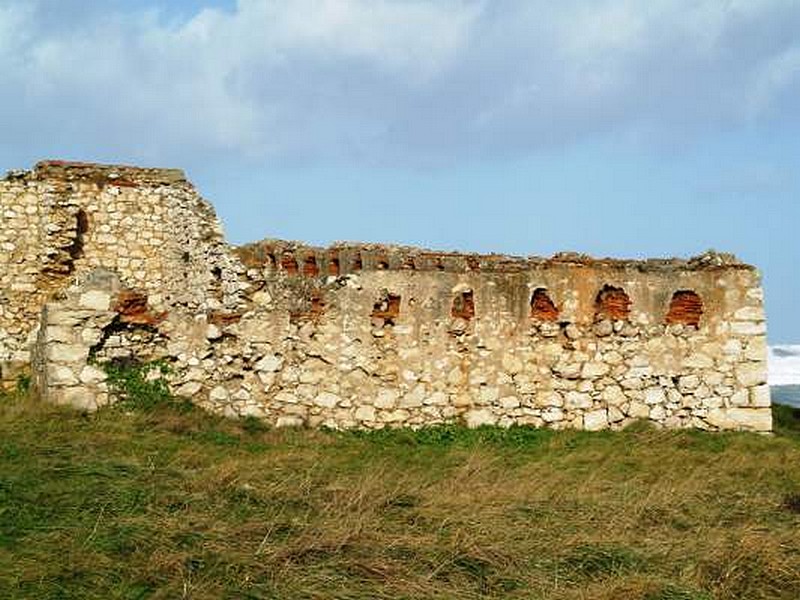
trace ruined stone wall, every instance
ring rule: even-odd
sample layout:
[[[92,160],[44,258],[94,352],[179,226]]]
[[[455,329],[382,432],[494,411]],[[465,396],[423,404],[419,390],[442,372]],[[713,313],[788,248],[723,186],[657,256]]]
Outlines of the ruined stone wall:
[[[602,429],[622,427],[639,418],[664,426],[765,431],[771,430],[762,290],[757,270],[728,256],[711,253],[691,260],[615,261],[565,254],[548,259],[439,253],[419,249],[341,244],[323,249],[272,240],[235,249],[225,246],[214,214],[178,172],[48,163],[1,183],[4,216],[2,261],[12,269],[3,279],[0,350],[25,360],[25,340],[32,340],[36,386],[45,398],[91,409],[105,401],[106,385],[95,368],[112,359],[165,360],[171,364],[170,385],[174,391],[218,413],[262,418],[273,424],[345,427],[419,426],[447,422]],[[18,234],[27,227],[37,235],[23,241]]]
[[[547,260],[431,253],[406,249],[343,246],[318,250],[274,241],[238,249],[251,281],[253,304],[238,320],[214,331],[205,344],[177,361],[181,390],[215,411],[262,416],[276,423],[350,427],[417,426],[461,419],[469,424],[510,424],[597,429],[623,426],[636,419],[647,419],[667,427],[767,430],[771,429],[762,290],[756,270],[724,256],[712,254],[692,261],[598,261],[568,254]]]
[[[144,290],[153,309],[165,311],[178,306],[194,309],[221,309],[238,303],[239,275],[236,262],[232,260],[212,208],[198,195],[181,171],[48,161],[40,163],[31,171],[12,172],[0,182],[0,370],[6,378],[16,370],[13,366],[28,363],[41,309],[46,301],[97,267],[115,270],[128,288]]]

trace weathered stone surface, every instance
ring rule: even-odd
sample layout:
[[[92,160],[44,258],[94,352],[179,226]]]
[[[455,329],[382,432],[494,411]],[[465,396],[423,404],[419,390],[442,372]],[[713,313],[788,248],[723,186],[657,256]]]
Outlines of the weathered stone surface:
[[[98,290],[91,290],[81,294],[78,303],[81,308],[88,309],[95,311],[108,311],[111,304],[111,294],[107,292]]]
[[[763,364],[759,363],[745,363],[737,366],[735,373],[737,381],[743,386],[748,388],[766,383],[766,370]]]
[[[735,429],[762,432],[768,432],[772,430],[772,416],[770,408],[734,408],[726,409],[725,408],[710,410],[707,418],[709,424],[720,429]]]
[[[341,401],[340,397],[334,394],[327,392],[322,392],[315,397],[313,401],[315,405],[325,408],[333,408]]]
[[[589,431],[596,431],[607,428],[609,424],[608,417],[608,413],[606,409],[598,409],[585,413],[583,424],[584,428]]]
[[[468,427],[474,428],[486,425],[494,425],[497,421],[496,416],[491,411],[484,409],[476,410],[468,411],[465,415],[465,422]]]

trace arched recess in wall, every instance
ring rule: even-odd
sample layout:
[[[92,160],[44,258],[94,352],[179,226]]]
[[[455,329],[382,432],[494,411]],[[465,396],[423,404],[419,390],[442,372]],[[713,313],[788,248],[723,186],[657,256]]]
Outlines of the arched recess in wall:
[[[296,258],[290,253],[284,253],[281,258],[281,267],[287,274],[292,275],[296,275],[298,272],[298,264]]]
[[[614,320],[625,320],[629,318],[631,302],[623,288],[606,284],[598,293],[595,300],[595,320],[607,319]]]
[[[451,309],[451,315],[452,317],[470,320],[475,316],[475,312],[474,295],[472,290],[465,290],[460,292],[459,292],[454,296]]]
[[[698,294],[691,290],[678,290],[673,294],[665,320],[667,324],[679,324],[696,327],[699,327],[700,321],[704,311],[704,306],[701,298]]]
[[[372,319],[379,319],[383,321],[383,325],[391,326],[395,325],[400,315],[401,296],[390,292],[385,292],[374,305],[371,315]]]
[[[303,268],[303,275],[309,277],[315,277],[319,275],[319,269],[315,255],[311,254],[305,257]]]
[[[540,321],[553,322],[557,321],[559,315],[559,311],[548,294],[546,288],[536,288],[532,294],[530,302],[530,315],[532,319]]]
[[[73,261],[82,257],[84,252],[85,236],[88,232],[89,226],[88,216],[84,209],[80,208],[75,215],[75,236],[72,243],[67,250],[71,260]]]
[[[328,274],[334,276],[338,276],[340,273],[340,260],[338,254],[333,253],[329,256],[328,265]]]

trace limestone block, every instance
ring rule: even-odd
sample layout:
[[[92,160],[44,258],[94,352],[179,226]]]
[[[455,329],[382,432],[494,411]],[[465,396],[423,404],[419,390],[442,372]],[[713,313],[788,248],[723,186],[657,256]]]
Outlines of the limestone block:
[[[696,352],[685,358],[683,362],[683,367],[693,369],[708,369],[714,367],[714,362],[713,358],[705,354],[698,352]]]
[[[87,365],[82,368],[79,376],[80,382],[87,385],[97,384],[101,382],[106,381],[108,377],[105,371],[92,365]]]
[[[660,387],[651,387],[644,390],[644,400],[647,405],[664,405],[667,401],[667,395],[664,389]]]
[[[479,398],[479,402],[483,404],[491,404],[497,401],[499,397],[500,393],[499,388],[492,386],[481,386],[478,396]]]
[[[541,416],[544,421],[548,423],[558,422],[564,420],[564,413],[562,409],[557,407],[548,407],[542,411]]]
[[[608,419],[609,423],[617,423],[624,420],[625,416],[621,409],[616,406],[609,406],[608,411]]]
[[[396,407],[399,395],[395,389],[387,388],[383,388],[378,391],[374,404],[375,407],[379,409],[392,409]]]
[[[91,411],[96,410],[98,406],[97,402],[96,393],[80,385],[75,387],[68,387],[60,389],[58,395],[54,396],[56,404],[62,404],[72,406],[79,409]]]
[[[219,385],[212,388],[209,394],[209,400],[216,402],[226,402],[229,398],[229,393],[225,387]]]
[[[467,412],[464,417],[468,428],[474,428],[486,425],[494,425],[497,421],[496,416],[490,411],[486,409],[481,409],[477,410],[472,410]]]
[[[592,408],[592,399],[590,394],[572,391],[566,394],[565,404],[567,408],[575,409],[578,408]]]
[[[446,405],[448,401],[447,396],[444,392],[435,392],[425,399],[424,402],[425,405],[437,405],[441,406]]]
[[[717,409],[709,411],[707,419],[710,424],[721,429],[739,429],[751,431],[767,432],[772,430],[772,416],[770,408],[731,408],[727,409]]]
[[[659,422],[664,420],[666,417],[666,409],[660,405],[656,405],[651,408],[649,412],[648,416],[651,420]]]
[[[694,390],[700,385],[701,381],[698,375],[686,375],[680,377],[678,381],[678,389],[683,393],[690,392]]]
[[[198,381],[189,381],[179,386],[176,390],[176,395],[187,398],[191,398],[197,395],[203,388],[203,384]]]
[[[600,409],[587,412],[584,415],[584,428],[589,431],[596,431],[608,428],[609,423],[608,418],[608,414],[606,409]]]
[[[89,351],[89,347],[84,345],[72,344],[52,343],[47,346],[45,353],[47,359],[54,362],[71,363],[80,363],[84,362],[88,359]]]
[[[736,321],[730,324],[732,334],[743,336],[758,336],[766,334],[766,324],[763,322],[741,321]]]
[[[289,427],[302,427],[305,422],[301,416],[297,415],[282,415],[277,419],[276,423],[276,427],[280,428]]]
[[[499,399],[498,404],[504,409],[508,410],[520,407],[520,402],[518,398],[514,396],[508,396]]]
[[[764,321],[764,310],[761,307],[749,306],[747,307],[743,307],[737,310],[734,314],[734,319],[741,321]]]
[[[740,340],[736,339],[729,339],[723,344],[722,349],[723,354],[730,356],[737,356],[741,353],[742,349],[742,344]]]
[[[610,370],[610,366],[602,362],[588,362],[583,365],[581,372],[581,378],[586,379],[595,379],[607,375]]]
[[[628,408],[627,413],[630,417],[640,419],[645,419],[650,417],[650,413],[651,407],[644,403],[636,401],[631,401]]]
[[[546,392],[536,399],[539,405],[554,407],[563,407],[564,403],[564,398],[559,392],[555,391],[549,391],[551,392]]]
[[[78,303],[81,308],[99,311],[107,311],[110,309],[111,301],[111,297],[110,293],[98,290],[89,290],[81,294],[79,298]]]
[[[381,413],[379,417],[381,421],[389,423],[401,423],[405,421],[410,417],[410,413],[406,410],[402,409],[396,409],[391,411]]]
[[[771,406],[771,397],[769,385],[766,384],[750,388],[750,406],[762,408]]]
[[[502,365],[503,369],[509,373],[515,374],[523,370],[523,364],[521,360],[514,355],[510,354],[504,354],[502,358]]]
[[[767,356],[767,346],[766,339],[762,337],[754,338],[749,341],[745,353],[745,359],[753,361],[762,362],[766,360]]]
[[[599,321],[593,326],[593,330],[594,334],[598,337],[606,337],[612,334],[614,330],[613,324],[609,319],[604,319]]]
[[[281,367],[283,363],[282,357],[275,355],[266,355],[254,364],[256,371],[267,373],[278,371]]]
[[[340,402],[341,398],[335,394],[328,392],[322,392],[315,397],[313,401],[315,405],[325,408],[329,409],[334,407]]]
[[[627,397],[619,386],[614,385],[604,388],[601,397],[605,403],[610,406],[620,406],[627,401]]]
[[[752,387],[766,383],[767,370],[765,363],[745,363],[737,366],[735,370],[736,379],[743,387]]]
[[[629,390],[640,390],[643,386],[643,380],[639,377],[631,377],[621,380],[620,384],[624,389]]]
[[[79,380],[72,368],[63,365],[53,364],[48,364],[47,369],[48,383],[53,386],[73,386],[78,384]]]
[[[360,406],[356,409],[355,414],[355,418],[360,421],[371,422],[375,421],[376,417],[376,413],[375,408],[371,406],[366,405],[364,406]]]
[[[553,366],[553,372],[560,377],[566,379],[577,379],[580,377],[582,368],[580,363],[574,362],[570,363],[559,363]]]
[[[48,325],[45,330],[44,335],[45,339],[45,343],[57,342],[69,344],[75,342],[75,329],[71,327],[54,325]]]
[[[749,393],[747,389],[738,389],[731,395],[729,401],[732,406],[747,406],[749,402]]]

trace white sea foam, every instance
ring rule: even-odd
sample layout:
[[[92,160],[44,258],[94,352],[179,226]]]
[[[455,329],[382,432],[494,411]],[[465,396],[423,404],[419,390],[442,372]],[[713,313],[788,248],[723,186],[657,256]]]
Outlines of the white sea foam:
[[[770,385],[800,385],[800,345],[781,345],[769,347],[768,359],[768,379]]]

